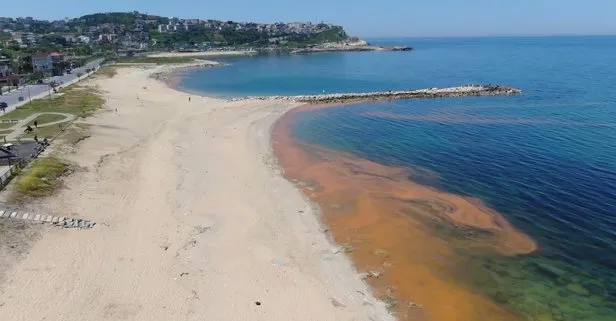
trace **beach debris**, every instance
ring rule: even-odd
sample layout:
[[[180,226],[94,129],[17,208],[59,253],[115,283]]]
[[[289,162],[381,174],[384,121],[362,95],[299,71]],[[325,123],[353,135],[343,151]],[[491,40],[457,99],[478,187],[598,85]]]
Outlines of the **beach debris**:
[[[327,228],[322,228],[319,230],[321,233],[325,233],[329,231],[329,229]]]
[[[415,309],[421,309],[423,306],[414,302],[410,301],[407,303],[407,307]]]
[[[198,225],[194,227],[197,234],[201,234],[206,232],[210,230],[211,228],[211,226],[208,226]]]
[[[380,276],[383,274],[381,272],[373,270],[369,271],[367,276],[370,277],[377,279],[381,277]]]
[[[260,306],[261,304],[261,302],[259,301],[255,301],[255,305]]]
[[[343,304],[338,301],[334,298],[330,298],[330,301],[333,306],[337,308],[346,308],[346,305]]]
[[[70,219],[60,220],[56,222],[52,224],[59,227],[68,228],[77,228],[81,229],[90,228],[94,227],[95,223],[85,220],[69,218]]]
[[[388,309],[391,309],[397,306],[398,305],[398,301],[393,297],[388,295],[386,295],[381,298],[381,299],[386,305]]]
[[[342,243],[341,246],[344,250],[345,253],[349,253],[353,252],[354,249],[352,245],[347,243]]]
[[[332,254],[337,254],[344,251],[344,249],[339,247],[338,248],[334,248],[330,250]]]
[[[182,272],[181,274],[180,272],[180,277],[182,277],[190,274],[187,272]]]

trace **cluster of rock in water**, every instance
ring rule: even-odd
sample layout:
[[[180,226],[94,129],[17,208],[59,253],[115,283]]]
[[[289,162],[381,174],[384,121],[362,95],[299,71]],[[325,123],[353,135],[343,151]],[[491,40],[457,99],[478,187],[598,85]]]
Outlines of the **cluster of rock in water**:
[[[520,94],[521,90],[515,88],[497,85],[472,85],[468,86],[445,88],[435,88],[414,90],[398,91],[389,91],[358,93],[342,93],[311,95],[283,96],[251,96],[240,99],[276,100],[280,100],[312,103],[338,103],[352,101],[383,100],[402,99],[431,98],[459,97],[472,96],[487,96],[510,95]]]

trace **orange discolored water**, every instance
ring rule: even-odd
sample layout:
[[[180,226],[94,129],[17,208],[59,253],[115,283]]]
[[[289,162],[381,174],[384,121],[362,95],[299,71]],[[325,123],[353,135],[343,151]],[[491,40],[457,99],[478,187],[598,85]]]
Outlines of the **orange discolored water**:
[[[296,140],[291,133],[295,116],[298,112],[322,107],[303,106],[288,113],[277,122],[273,132],[274,151],[288,178],[296,182],[305,194],[322,208],[322,218],[336,242],[344,247],[360,272],[364,272],[376,295],[391,305],[392,309],[401,320],[475,321],[518,320],[523,319],[464,284],[459,275],[465,271],[468,253],[491,253],[499,255],[514,255],[534,252],[537,247],[534,241],[516,229],[498,213],[487,207],[478,200],[440,191],[407,180],[412,170],[386,166]]]

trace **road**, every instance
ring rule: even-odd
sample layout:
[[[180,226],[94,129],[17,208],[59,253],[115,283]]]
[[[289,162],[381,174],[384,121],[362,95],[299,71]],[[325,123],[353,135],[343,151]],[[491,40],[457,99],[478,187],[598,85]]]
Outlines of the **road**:
[[[8,106],[5,113],[7,113],[29,101],[29,97],[33,99],[36,97],[42,96],[50,91],[49,82],[54,81],[60,84],[67,84],[77,79],[77,74],[80,73],[85,74],[85,69],[92,69],[98,67],[104,59],[98,59],[88,63],[80,68],[73,69],[71,73],[60,76],[52,77],[45,80],[46,84],[28,85],[20,88],[9,93],[5,93],[0,96],[0,102],[6,102]],[[18,99],[21,95],[25,100],[20,103]]]

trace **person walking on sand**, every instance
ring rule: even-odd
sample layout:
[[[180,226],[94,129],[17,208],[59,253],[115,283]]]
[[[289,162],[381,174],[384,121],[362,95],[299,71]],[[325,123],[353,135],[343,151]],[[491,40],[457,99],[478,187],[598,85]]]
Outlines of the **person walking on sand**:
[[[191,97],[190,96],[188,97],[189,103],[191,101]]]
[[[35,128],[38,128],[38,122],[36,119],[33,124],[34,124]]]

